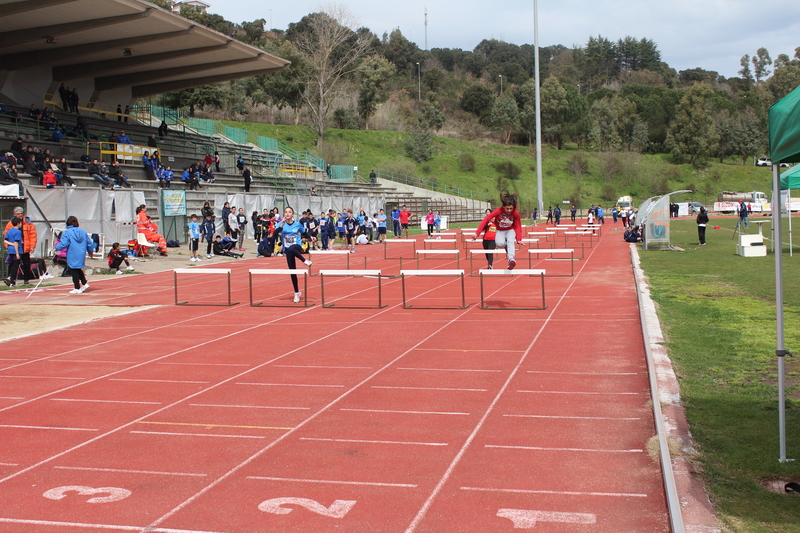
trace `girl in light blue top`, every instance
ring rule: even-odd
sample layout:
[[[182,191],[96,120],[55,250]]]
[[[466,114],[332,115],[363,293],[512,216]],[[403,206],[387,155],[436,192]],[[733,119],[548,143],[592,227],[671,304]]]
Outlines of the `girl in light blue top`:
[[[286,258],[289,269],[296,270],[296,262],[298,259],[308,266],[312,266],[312,262],[303,258],[302,240],[305,229],[303,225],[294,220],[294,211],[292,207],[286,207],[284,211],[284,216],[282,221],[276,226],[276,233],[280,232],[283,245],[283,252]],[[290,277],[294,288],[294,303],[299,303],[301,295],[298,286],[297,276],[293,273]],[[310,237],[311,242],[316,242],[316,238]]]

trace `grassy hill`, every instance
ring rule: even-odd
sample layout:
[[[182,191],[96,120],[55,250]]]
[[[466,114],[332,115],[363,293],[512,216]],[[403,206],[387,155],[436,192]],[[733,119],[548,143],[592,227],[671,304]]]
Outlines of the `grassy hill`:
[[[385,169],[498,197],[500,188],[518,192],[523,207],[535,204],[537,190],[534,147],[506,145],[482,141],[467,141],[435,136],[435,153],[431,160],[417,164],[405,155],[405,143],[410,134],[398,132],[328,129],[322,149],[315,146],[316,134],[309,127],[223,121],[226,125],[246,129],[263,136],[275,138],[293,148],[312,151],[333,164],[358,166],[360,175],[366,176],[371,169]],[[542,157],[544,207],[570,200],[584,208],[592,204],[608,205],[622,195],[633,196],[637,204],[648,197],[677,190],[690,189],[695,193],[679,195],[678,201],[698,201],[709,205],[721,190],[743,191],[758,190],[767,192],[771,187],[771,174],[769,168],[755,167],[752,161],[743,166],[740,159],[726,159],[723,163],[711,162],[704,168],[674,164],[669,154],[640,154],[628,152],[602,153],[581,150],[576,145],[566,145],[562,151],[545,144]],[[518,178],[510,179],[497,169],[496,164],[511,161],[520,171]],[[575,161],[585,161],[586,171],[579,174],[569,169],[582,166]],[[465,170],[462,159],[470,160],[470,155],[474,162],[473,170]]]

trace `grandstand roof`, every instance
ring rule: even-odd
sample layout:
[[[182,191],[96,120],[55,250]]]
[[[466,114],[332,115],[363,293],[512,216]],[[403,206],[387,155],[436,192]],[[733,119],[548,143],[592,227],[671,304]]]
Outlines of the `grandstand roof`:
[[[60,82],[79,89],[82,98],[116,103],[154,94],[278,71],[289,65],[288,61],[241,42],[142,0],[0,0],[0,95],[18,104],[40,103],[42,94],[54,91]]]

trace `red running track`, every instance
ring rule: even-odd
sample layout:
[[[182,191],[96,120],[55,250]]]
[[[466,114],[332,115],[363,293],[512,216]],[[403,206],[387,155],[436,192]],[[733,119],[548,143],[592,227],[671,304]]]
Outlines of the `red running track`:
[[[386,309],[249,307],[246,269],[285,267],[280,259],[239,261],[224,265],[233,269],[233,301],[245,302],[231,307],[177,307],[172,304],[172,273],[123,277],[94,284],[85,295],[68,297],[63,287],[32,295],[34,303],[78,302],[90,305],[157,305],[148,309],[2,343],[0,385],[0,532],[122,531],[289,532],[499,532],[525,528],[543,532],[667,532],[669,528],[660,465],[645,450],[654,428],[637,302],[628,249],[617,232],[607,231],[576,265],[576,276],[546,278],[548,309],[539,311],[481,310],[477,278],[466,277],[467,309],[402,309],[399,279],[382,280]],[[410,299],[426,305],[459,303],[461,286],[457,278],[409,279]],[[376,301],[375,279],[342,278],[326,281],[326,292],[342,306]],[[492,304],[502,306],[540,296],[538,286],[526,277],[492,279]],[[256,291],[260,300],[291,305],[287,278],[257,281]],[[192,297],[221,299],[220,278],[185,278]],[[397,261],[385,261],[380,246],[360,247],[353,259],[369,256],[368,268],[397,269]],[[565,261],[543,261],[533,267],[566,271]],[[455,268],[451,260],[430,260],[422,268]],[[320,257],[314,265],[335,268],[342,258]],[[319,303],[318,278],[310,278],[310,301]],[[6,303],[25,297],[7,294]]]

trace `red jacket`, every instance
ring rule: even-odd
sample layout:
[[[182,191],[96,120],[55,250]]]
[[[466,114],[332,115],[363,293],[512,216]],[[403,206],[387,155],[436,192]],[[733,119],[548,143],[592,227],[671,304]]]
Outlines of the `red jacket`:
[[[57,180],[55,174],[50,170],[46,170],[43,177],[43,184],[45,187],[50,186],[55,187],[57,184]]]
[[[476,235],[479,235],[486,227],[490,222],[494,222],[498,231],[515,230],[516,241],[521,241],[522,237],[521,218],[519,212],[515,209],[511,215],[506,215],[502,207],[496,209],[484,218],[476,231]]]

